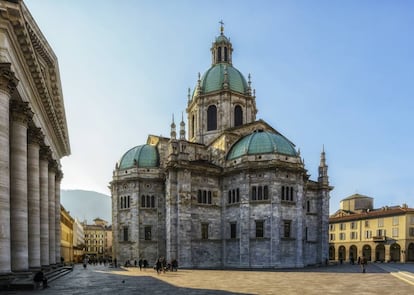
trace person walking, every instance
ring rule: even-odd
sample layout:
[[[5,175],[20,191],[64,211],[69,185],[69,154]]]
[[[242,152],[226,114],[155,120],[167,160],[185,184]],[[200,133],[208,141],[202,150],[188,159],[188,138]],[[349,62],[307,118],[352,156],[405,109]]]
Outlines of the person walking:
[[[365,273],[366,271],[367,260],[365,256],[363,255],[360,261],[360,262],[362,273]]]
[[[156,261],[155,265],[157,273],[158,274],[160,274],[162,270],[162,263],[161,258],[158,258]]]

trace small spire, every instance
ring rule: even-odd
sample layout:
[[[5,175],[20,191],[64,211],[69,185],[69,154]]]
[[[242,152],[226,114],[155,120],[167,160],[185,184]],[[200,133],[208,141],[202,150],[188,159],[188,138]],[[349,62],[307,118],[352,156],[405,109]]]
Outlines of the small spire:
[[[189,103],[191,99],[190,90],[190,86],[188,89],[188,95],[187,93],[188,101]]]
[[[176,139],[176,126],[174,122],[174,114],[172,114],[172,122],[170,126],[171,126],[171,130],[170,135],[171,139]]]
[[[201,75],[199,71],[198,73],[197,88],[197,95],[199,95],[201,91]]]
[[[320,158],[319,173],[318,182],[319,182],[324,185],[329,185],[328,168],[328,167],[326,164],[326,160],[325,156],[324,145],[323,146]]]
[[[224,33],[224,23],[222,19],[219,23],[220,23],[220,32],[222,36]]]
[[[183,112],[182,113],[182,118],[180,124],[180,138],[181,140],[185,140],[185,125],[184,121]]]
[[[324,148],[324,144],[323,146],[320,158],[320,166],[322,167],[326,166],[326,160]]]

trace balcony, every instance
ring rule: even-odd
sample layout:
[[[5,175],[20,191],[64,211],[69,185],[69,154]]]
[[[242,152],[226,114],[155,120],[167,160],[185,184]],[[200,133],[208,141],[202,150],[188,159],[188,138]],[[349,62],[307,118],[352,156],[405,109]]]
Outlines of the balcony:
[[[373,242],[385,242],[386,240],[386,236],[373,236],[372,239]]]

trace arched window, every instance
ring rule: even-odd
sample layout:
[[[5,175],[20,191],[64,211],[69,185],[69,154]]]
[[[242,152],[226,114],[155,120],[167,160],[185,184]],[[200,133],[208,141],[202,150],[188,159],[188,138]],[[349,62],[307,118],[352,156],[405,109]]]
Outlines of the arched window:
[[[228,51],[227,47],[224,47],[224,61],[227,62],[228,60]]]
[[[207,131],[214,130],[218,129],[217,128],[217,109],[215,105],[212,105],[208,107],[207,112]]]
[[[194,137],[195,129],[195,116],[193,115],[191,119],[191,126],[190,130],[191,134],[190,133],[190,138],[193,138]]]
[[[202,203],[203,199],[202,201],[202,191],[200,190],[198,190],[198,203]]]
[[[207,192],[205,189],[203,192],[203,202],[202,203],[206,204],[207,202]]]
[[[221,52],[222,48],[220,47],[218,47],[218,62],[221,62],[221,56],[222,58]]]
[[[243,113],[242,109],[240,105],[236,105],[234,109],[234,126],[239,126],[243,124]]]

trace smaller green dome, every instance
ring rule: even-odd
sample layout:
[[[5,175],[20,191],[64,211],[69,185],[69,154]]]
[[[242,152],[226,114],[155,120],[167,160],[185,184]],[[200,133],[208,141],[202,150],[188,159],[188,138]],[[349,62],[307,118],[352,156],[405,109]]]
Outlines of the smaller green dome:
[[[137,146],[127,151],[121,158],[119,162],[119,169],[127,169],[133,167],[137,165],[140,168],[159,167],[159,156],[158,151],[156,147],[148,144]]]
[[[227,156],[227,160],[232,160],[245,155],[262,154],[274,153],[283,154],[291,156],[297,156],[297,154],[294,145],[288,140],[280,134],[274,133],[267,131],[257,131],[245,136],[238,141],[233,146],[230,150]]]
[[[220,63],[214,65],[208,70],[202,76],[200,85],[202,94],[206,94],[211,92],[218,91],[223,89],[223,84],[225,80],[225,73],[227,70],[227,81],[229,89],[240,93],[245,94],[248,89],[248,85],[243,75],[235,68],[232,65],[224,63]],[[197,93],[194,94],[197,95]]]

